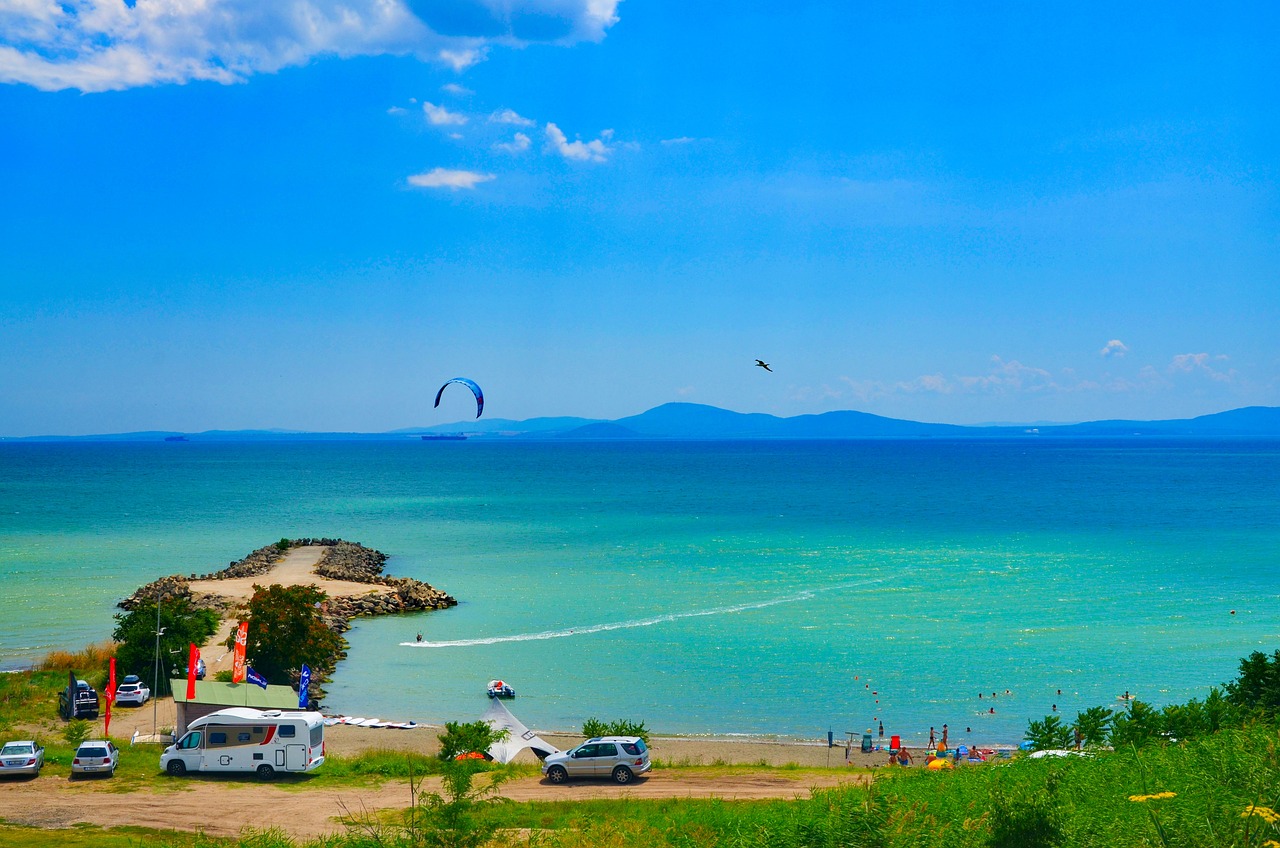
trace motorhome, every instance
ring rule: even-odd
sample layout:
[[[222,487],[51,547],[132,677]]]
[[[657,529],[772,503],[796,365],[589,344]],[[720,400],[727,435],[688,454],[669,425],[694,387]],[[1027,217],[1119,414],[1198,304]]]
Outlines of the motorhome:
[[[191,772],[256,772],[261,779],[271,779],[277,772],[298,773],[313,770],[324,762],[323,716],[316,712],[230,708],[216,711],[191,722],[185,734],[165,749],[160,758],[160,767],[174,776]]]

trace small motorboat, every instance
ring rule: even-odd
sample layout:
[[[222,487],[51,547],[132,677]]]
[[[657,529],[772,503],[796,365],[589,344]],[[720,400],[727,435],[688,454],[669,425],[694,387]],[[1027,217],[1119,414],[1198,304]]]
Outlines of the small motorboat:
[[[500,680],[490,680],[487,689],[487,694],[489,698],[497,698],[508,699],[516,697],[514,689]]]

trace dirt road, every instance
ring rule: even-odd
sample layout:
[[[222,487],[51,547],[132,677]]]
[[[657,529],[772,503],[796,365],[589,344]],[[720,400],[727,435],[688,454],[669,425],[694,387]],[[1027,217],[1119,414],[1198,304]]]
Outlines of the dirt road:
[[[106,827],[131,826],[199,831],[218,836],[235,836],[245,828],[278,827],[297,837],[310,837],[341,830],[340,818],[350,813],[409,807],[410,799],[405,781],[390,781],[376,788],[309,789],[299,780],[264,785],[251,780],[202,777],[165,780],[163,788],[121,793],[111,779],[77,780],[47,774],[31,781],[0,784],[0,819],[18,824],[60,829],[84,822]],[[867,780],[866,774],[797,775],[780,772],[733,775],[693,769],[654,773],[624,787],[602,782],[575,782],[559,787],[532,776],[504,784],[501,794],[515,801],[644,798],[711,797],[740,800],[807,797],[811,790]],[[423,788],[438,790],[438,782],[427,781]]]

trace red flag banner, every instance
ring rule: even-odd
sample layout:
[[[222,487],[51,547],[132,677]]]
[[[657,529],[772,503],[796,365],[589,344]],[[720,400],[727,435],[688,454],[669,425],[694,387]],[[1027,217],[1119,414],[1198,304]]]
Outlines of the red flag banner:
[[[199,649],[194,643],[190,643],[189,650],[189,655],[186,699],[191,702],[195,697],[196,671],[200,655]]]
[[[104,692],[105,700],[104,735],[109,737],[109,728],[111,719],[112,707],[115,699],[117,687],[116,674],[116,658],[112,657],[109,661],[109,675],[108,684]]]
[[[245,683],[246,671],[246,654],[248,621],[240,622],[237,630],[234,645],[232,683]]]

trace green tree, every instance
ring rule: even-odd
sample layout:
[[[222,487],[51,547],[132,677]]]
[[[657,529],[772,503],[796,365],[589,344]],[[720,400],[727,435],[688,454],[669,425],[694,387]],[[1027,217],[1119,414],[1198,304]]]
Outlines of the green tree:
[[[439,736],[440,748],[438,755],[440,759],[449,762],[454,761],[459,755],[473,752],[486,753],[493,744],[507,739],[510,731],[505,728],[497,729],[485,721],[477,721],[468,723],[446,722],[445,732]]]
[[[1280,650],[1276,650],[1271,657],[1257,650],[1240,661],[1239,677],[1226,685],[1227,699],[1235,706],[1272,715],[1280,713]]]
[[[1130,744],[1140,747],[1160,737],[1164,729],[1162,715],[1150,705],[1138,699],[1129,702],[1128,711],[1116,715],[1113,719],[1109,737],[1110,745],[1115,748]]]
[[[1070,746],[1072,737],[1071,728],[1063,724],[1060,715],[1048,715],[1041,721],[1030,720],[1025,736],[1026,740],[1030,742],[1034,750],[1063,749]]]
[[[188,597],[160,601],[159,678],[153,681],[157,651],[156,631],[157,613],[155,601],[144,601],[132,610],[114,615],[117,625],[111,637],[118,643],[116,654],[119,675],[136,674],[149,684],[156,683],[155,697],[171,694],[170,671],[175,667],[185,669],[190,644],[203,645],[216,631],[219,619],[214,611],[193,608]]]
[[[248,604],[249,622],[246,658],[258,673],[277,683],[285,681],[305,663],[311,667],[314,676],[319,677],[332,672],[343,646],[342,638],[326,626],[321,619],[318,606],[328,596],[315,586],[285,586],[274,584],[268,587],[254,586],[254,593]],[[234,648],[234,631],[225,644],[229,648]]]
[[[1079,732],[1082,743],[1087,747],[1099,747],[1105,744],[1114,714],[1110,708],[1095,706],[1078,713],[1072,729]]]

